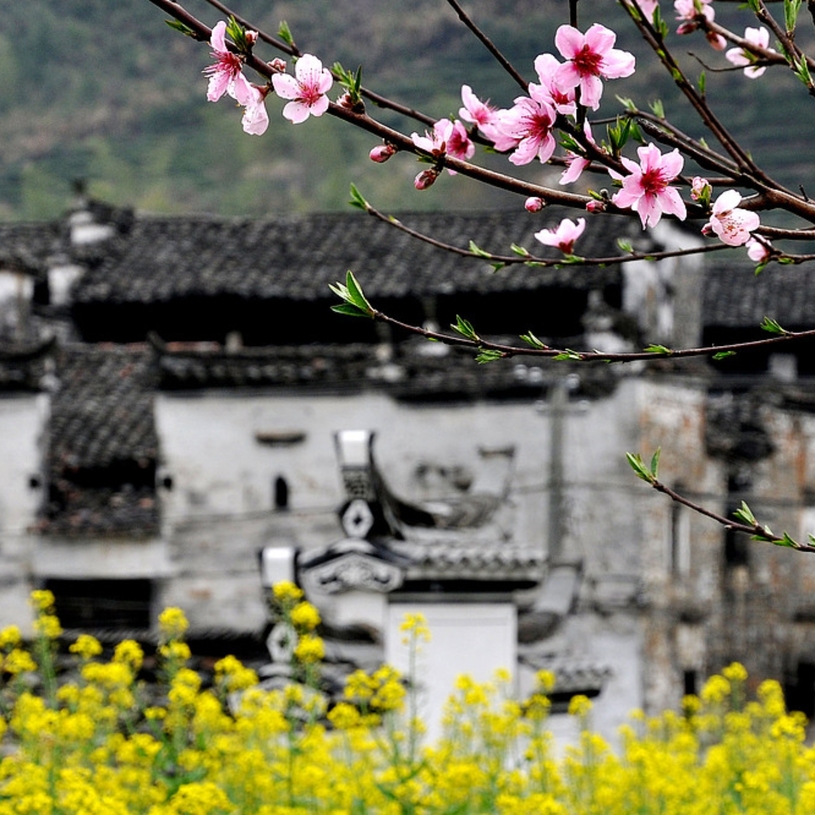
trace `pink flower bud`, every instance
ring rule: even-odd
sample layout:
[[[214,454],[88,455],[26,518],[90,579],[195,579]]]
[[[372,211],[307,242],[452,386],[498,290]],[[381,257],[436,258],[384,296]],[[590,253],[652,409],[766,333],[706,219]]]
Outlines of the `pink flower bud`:
[[[545,204],[542,198],[534,196],[526,199],[524,206],[527,211],[531,213],[539,212],[543,208]]]
[[[771,255],[771,253],[769,245],[752,237],[745,245],[747,249],[748,257],[753,261],[760,264],[768,261]]]
[[[690,195],[693,200],[698,201],[709,202],[712,190],[710,182],[705,177],[693,177],[691,191]]]
[[[258,31],[248,30],[244,34],[247,45],[251,47],[257,42],[258,36]]]
[[[605,212],[607,208],[606,203],[603,201],[592,199],[586,203],[586,210],[591,213],[598,213]]]
[[[414,186],[417,190],[422,191],[427,189],[434,184],[440,172],[436,167],[424,170],[417,175],[414,180]]]
[[[376,163],[383,163],[393,156],[398,150],[392,145],[388,143],[384,143],[373,148],[369,154],[369,158]]]
[[[287,66],[286,61],[279,57],[270,61],[268,64],[271,70],[276,73],[285,73]]]

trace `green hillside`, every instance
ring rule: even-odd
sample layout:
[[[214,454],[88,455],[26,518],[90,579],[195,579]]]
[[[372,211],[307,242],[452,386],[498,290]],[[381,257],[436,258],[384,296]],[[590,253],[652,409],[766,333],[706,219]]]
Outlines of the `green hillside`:
[[[384,168],[366,159],[373,140],[327,117],[294,127],[280,117],[280,101],[270,100],[271,126],[264,138],[246,136],[227,100],[215,105],[205,102],[206,81],[199,71],[208,63],[208,50],[166,27],[162,13],[147,0],[0,0],[4,24],[0,33],[0,220],[54,217],[70,202],[72,178],[88,178],[92,193],[113,202],[165,213],[200,211],[254,215],[283,210],[337,209],[345,206],[349,184],[354,180],[369,198],[389,209],[478,208],[518,204],[512,199],[462,180],[443,179],[427,193],[415,194],[410,181],[417,170],[415,160],[401,155]],[[402,0],[397,4],[372,0],[235,0],[235,9],[273,34],[285,18],[301,48],[353,67],[362,62],[366,84],[439,118],[457,110],[460,84],[468,81],[479,94],[507,106],[518,90],[496,67],[443,0]],[[777,71],[756,82],[744,82],[741,74],[708,72],[709,93],[721,101],[721,115],[745,136],[749,147],[794,186],[805,183],[810,170],[806,136],[813,126],[813,102],[797,91],[790,110],[770,113],[774,101],[796,87],[796,80]],[[555,27],[565,21],[566,3],[561,0],[474,0],[466,6],[513,62],[531,77],[533,56],[552,47]],[[665,100],[667,112],[700,134],[653,60],[640,59],[638,75],[606,89],[612,103],[614,93],[631,96],[642,104],[658,96]],[[587,22],[598,19],[618,29],[620,11],[611,0],[581,0],[580,13]],[[724,58],[709,49],[701,38],[677,40],[681,53],[692,49],[712,65],[725,66]],[[212,25],[220,17],[204,0],[189,0],[186,7]],[[621,44],[642,56],[643,48],[635,38],[621,34]],[[540,167],[526,170],[531,178],[541,178]]]

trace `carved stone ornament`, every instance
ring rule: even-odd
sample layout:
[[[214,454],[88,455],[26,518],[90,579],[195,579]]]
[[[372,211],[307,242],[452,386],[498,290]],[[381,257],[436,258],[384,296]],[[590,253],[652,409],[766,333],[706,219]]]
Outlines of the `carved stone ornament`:
[[[367,502],[358,498],[351,501],[343,513],[341,519],[342,526],[346,535],[353,538],[364,539],[371,529],[374,523],[374,516]]]
[[[398,566],[375,557],[357,553],[348,553],[329,561],[304,570],[301,576],[301,581],[307,592],[312,589],[323,593],[336,594],[352,590],[373,591],[383,593],[388,593],[400,587],[404,579],[404,571]]]

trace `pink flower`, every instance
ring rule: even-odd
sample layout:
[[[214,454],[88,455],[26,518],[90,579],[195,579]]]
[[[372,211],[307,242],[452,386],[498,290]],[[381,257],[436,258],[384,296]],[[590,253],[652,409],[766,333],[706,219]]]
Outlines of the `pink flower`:
[[[472,157],[475,151],[475,146],[471,140],[464,125],[459,120],[442,119],[435,123],[432,133],[427,132],[423,137],[414,132],[411,137],[414,145],[435,157],[446,155],[463,160],[467,160]],[[455,171],[448,169],[448,173],[454,175]]]
[[[759,214],[737,207],[743,198],[738,191],[730,189],[722,193],[713,205],[709,222],[702,227],[703,234],[714,233],[722,242],[731,246],[740,246],[746,244],[751,238],[750,234],[760,226]]]
[[[567,167],[561,175],[559,182],[560,185],[571,183],[578,180],[583,172],[590,164],[590,160],[583,156],[571,151],[567,151],[566,161]],[[589,143],[596,146],[592,136],[590,124],[587,119],[584,126],[584,132]]]
[[[643,13],[645,14],[648,19],[652,19],[655,11],[658,6],[658,0],[638,0],[638,4]]]
[[[725,52],[726,59],[735,65],[740,67],[744,66],[744,74],[750,78],[757,78],[765,72],[767,66],[759,66],[755,65],[757,57],[749,51],[742,48],[731,48]],[[763,27],[759,28],[746,27],[744,37],[747,42],[761,49],[772,50],[768,48],[770,34],[769,30]]]
[[[544,53],[535,58],[534,66],[541,85],[530,84],[529,89],[530,96],[548,103],[559,113],[563,115],[574,115],[576,111],[576,97],[574,89],[560,90],[555,81],[555,73],[561,64],[552,54]]]
[[[677,29],[677,33],[681,35],[689,34],[701,27],[699,17],[711,23],[716,15],[711,5],[712,0],[675,0],[674,7],[677,15],[676,19],[681,22]],[[711,46],[717,50],[724,50],[727,41],[720,35],[710,31],[706,31],[706,36]]]
[[[205,68],[203,73],[209,77],[207,99],[213,102],[219,100],[225,93],[237,100],[239,104],[244,105],[251,100],[251,85],[242,73],[243,62],[239,56],[228,49],[225,41],[226,25],[225,21],[220,21],[212,28],[210,43],[212,50],[212,56],[216,58],[216,63]]]
[[[630,76],[635,71],[635,59],[632,54],[613,48],[617,34],[595,22],[584,35],[576,28],[566,25],[560,26],[556,33],[555,42],[558,49],[567,62],[558,67],[553,80],[563,92],[579,86],[581,95],[580,99],[581,103],[593,109],[598,109],[603,88],[601,79],[610,79]]]
[[[545,203],[542,198],[535,196],[526,198],[524,205],[527,212],[534,213],[543,209]]]
[[[745,245],[747,249],[748,257],[753,261],[759,264],[764,263],[771,257],[771,248],[769,244],[751,237]]]
[[[265,98],[269,89],[250,85],[250,91],[251,95],[245,104],[244,113],[242,119],[242,125],[243,129],[247,134],[256,135],[262,135],[267,130],[269,123],[268,114],[265,105]]]
[[[462,85],[461,92],[461,97],[463,105],[459,111],[459,116],[466,121],[475,124],[480,128],[492,123],[497,110],[487,102],[483,102],[476,97],[469,85]]]
[[[551,131],[556,119],[556,113],[548,103],[529,97],[517,97],[513,107],[507,110],[497,111],[495,123],[495,131],[493,140],[497,150],[516,149],[509,157],[509,161],[518,166],[528,164],[537,157],[544,164],[552,155],[556,146],[556,141]]]
[[[584,218],[578,218],[576,223],[568,219],[563,219],[559,225],[554,230],[548,229],[544,229],[534,234],[534,237],[544,245],[556,247],[565,254],[572,254],[575,242],[582,234],[585,229],[586,223]]]
[[[685,161],[676,148],[663,156],[654,144],[638,148],[639,165],[624,156],[621,161],[631,174],[622,179],[622,189],[613,196],[612,201],[616,206],[625,208],[629,207],[639,214],[643,227],[657,225],[663,213],[673,214],[681,220],[686,218],[686,207],[678,191],[668,185],[681,173]]]
[[[275,93],[282,98],[292,100],[283,108],[283,115],[293,123],[303,123],[310,115],[321,116],[326,112],[329,106],[329,101],[326,95],[334,82],[329,69],[324,69],[321,60],[309,54],[304,54],[295,64],[295,77],[285,74],[273,74],[272,81]]]

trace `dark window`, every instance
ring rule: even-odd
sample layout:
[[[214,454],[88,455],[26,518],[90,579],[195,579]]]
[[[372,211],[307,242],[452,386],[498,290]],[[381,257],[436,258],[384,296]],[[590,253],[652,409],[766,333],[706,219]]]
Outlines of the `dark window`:
[[[56,613],[65,629],[105,628],[124,628],[147,629],[151,626],[151,603],[153,591],[152,582],[148,579],[50,579],[45,581],[45,587],[54,593]]]
[[[808,719],[812,719],[815,714],[815,663],[802,661],[798,663],[794,678],[784,684],[784,692],[788,708],[791,710],[803,712]]]
[[[696,695],[697,693],[698,676],[696,670],[685,670],[683,673],[683,695]]]
[[[275,480],[273,489],[274,495],[274,509],[280,511],[288,509],[289,503],[289,487],[285,478],[279,475]]]

